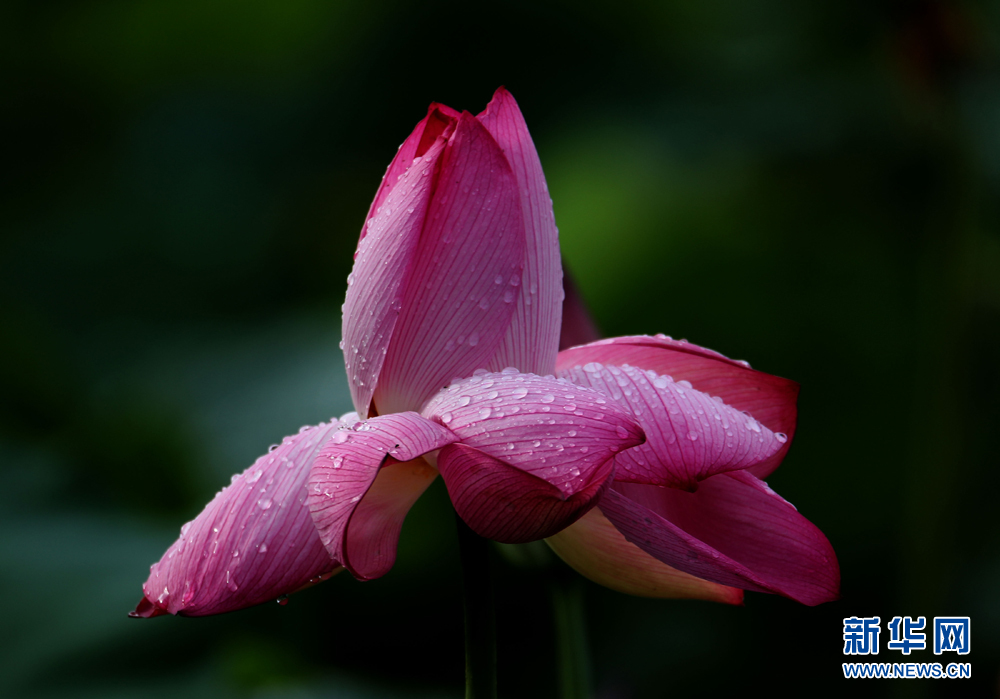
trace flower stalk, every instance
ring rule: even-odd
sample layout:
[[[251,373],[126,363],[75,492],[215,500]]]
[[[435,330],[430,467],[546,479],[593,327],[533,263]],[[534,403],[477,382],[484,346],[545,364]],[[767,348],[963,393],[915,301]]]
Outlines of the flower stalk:
[[[559,694],[560,699],[590,699],[592,685],[585,613],[583,579],[566,569],[550,571],[549,576],[555,628]]]
[[[463,597],[465,625],[466,699],[496,699],[496,643],[494,601],[489,561],[489,541],[472,531],[456,513],[456,520],[463,580]]]

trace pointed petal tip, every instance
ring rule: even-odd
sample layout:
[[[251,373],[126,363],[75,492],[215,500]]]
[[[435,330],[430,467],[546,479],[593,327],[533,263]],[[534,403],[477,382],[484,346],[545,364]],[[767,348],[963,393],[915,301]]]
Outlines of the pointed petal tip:
[[[156,605],[144,596],[137,605],[135,610],[128,612],[129,618],[151,618],[169,613],[168,611]]]

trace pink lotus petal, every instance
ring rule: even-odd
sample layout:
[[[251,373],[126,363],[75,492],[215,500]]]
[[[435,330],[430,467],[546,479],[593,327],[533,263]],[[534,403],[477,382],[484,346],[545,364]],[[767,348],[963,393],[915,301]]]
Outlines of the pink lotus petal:
[[[438,467],[445,481],[452,502],[459,516],[480,536],[506,543],[523,543],[551,536],[573,522],[594,506],[610,482],[611,460],[602,471],[603,478],[590,479],[585,486],[568,495],[549,482],[462,443],[457,443],[443,448],[438,457]]]
[[[578,385],[594,388],[629,409],[639,422],[647,437],[646,443],[623,452],[617,459],[616,481],[668,486],[693,491],[701,480],[723,472],[747,468],[765,460],[782,448],[786,437],[772,432],[752,418],[692,388],[690,383],[674,381],[651,370],[645,371],[629,366],[606,366],[592,361],[584,366],[560,371],[560,375]]]
[[[642,431],[630,413],[596,390],[572,385],[567,381],[511,371],[502,373],[480,373],[452,385],[429,401],[423,412],[426,417],[442,423],[465,444],[552,484],[567,497],[589,486],[596,480],[603,481],[611,471],[614,455],[644,441]]]
[[[151,569],[149,578],[143,587],[145,596],[133,615],[155,616],[166,612],[188,616],[199,616],[232,611],[277,598],[339,569],[325,549],[305,505],[306,492],[305,485],[315,455],[337,430],[339,423],[335,420],[284,439],[283,443],[260,458],[219,493],[196,518],[182,527],[180,537]]]
[[[411,507],[438,475],[437,471],[421,458],[401,463],[389,458],[354,511],[347,528],[344,548],[345,564],[355,577],[362,580],[374,579],[387,574],[395,562],[397,545],[403,522]]]
[[[546,540],[555,553],[576,571],[596,583],[617,591],[642,597],[703,599],[730,604],[743,604],[743,590],[714,583],[675,569],[658,560],[627,540],[601,512],[599,508],[594,508],[573,524]]]
[[[796,403],[799,387],[796,382],[750,369],[747,363],[729,359],[718,353],[689,343],[660,335],[611,338],[560,352],[556,367],[561,370],[592,362],[617,365],[626,364],[672,377],[676,381],[686,380],[701,392],[722,398],[726,404],[747,412],[774,432],[786,434],[785,446],[765,461],[750,468],[750,472],[763,479],[777,468],[791,444],[795,432],[797,413]]]
[[[414,158],[423,156],[430,147],[445,131],[459,115],[446,106],[432,103],[428,109],[427,116],[419,122],[410,135],[400,146],[393,160],[387,169],[365,220],[373,219],[381,208],[390,191],[396,186],[403,175],[412,165]],[[369,233],[369,225],[363,226],[358,245]]]
[[[307,504],[320,538],[332,557],[361,579],[377,577],[388,571],[394,562],[396,543],[403,519],[412,504],[433,479],[433,472],[422,470],[411,464],[403,464],[455,441],[457,437],[441,426],[412,413],[395,413],[359,422],[334,434],[315,458],[309,478]],[[387,471],[383,479],[381,470]]]
[[[521,293],[515,301],[514,317],[499,350],[488,367],[498,371],[508,366],[514,366],[524,372],[545,375],[554,372],[561,322],[563,290],[560,251],[551,200],[538,155],[517,103],[507,90],[501,86],[485,110],[475,118],[483,124],[499,145],[511,166],[518,189],[526,239],[526,262],[520,281]]]
[[[601,510],[627,539],[663,562],[704,579],[745,589],[777,593],[811,606],[838,598],[839,570],[834,552],[825,536],[788,503],[746,471],[718,475],[704,481],[696,493],[634,484],[616,484],[600,502]]]
[[[445,144],[441,139],[431,147],[420,161],[414,161],[384,198],[381,205],[366,225],[368,233],[359,244],[353,271],[348,278],[348,288],[343,309],[342,345],[349,384],[354,405],[359,415],[367,417],[380,372],[398,323],[407,281],[411,275],[434,186],[438,162]]]
[[[380,414],[418,409],[454,376],[467,376],[490,361],[506,333],[515,308],[525,256],[524,230],[516,183],[506,158],[486,129],[468,113],[462,114],[442,156],[438,181],[404,295],[401,313],[373,396]]]
[[[558,349],[563,350],[599,340],[601,335],[577,287],[570,274],[564,271],[563,285],[565,297],[563,302],[561,331]]]

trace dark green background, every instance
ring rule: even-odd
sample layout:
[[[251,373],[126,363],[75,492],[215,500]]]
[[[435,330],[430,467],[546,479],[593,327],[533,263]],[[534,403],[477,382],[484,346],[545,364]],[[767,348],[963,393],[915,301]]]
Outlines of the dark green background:
[[[761,688],[777,696],[995,696],[1000,685],[1000,519],[997,515],[1000,369],[1000,6],[985,2],[744,1],[466,4],[237,0],[42,2],[0,4],[0,460],[0,695],[23,697],[460,697],[462,680],[460,588],[452,515],[440,483],[414,509],[401,537],[399,563],[385,579],[362,584],[345,575],[277,604],[210,619],[128,620],[149,567],[217,489],[283,435],[350,409],[338,342],[340,309],[357,234],[385,166],[432,99],[477,113],[502,83],[520,100],[549,181],[567,263],[607,335],[664,331],[801,381],[800,426],[794,449],[770,483],[830,537],[843,569],[842,601],[813,608],[750,592],[744,608],[631,598],[588,584],[585,590],[597,697],[608,699],[734,695]],[[842,618],[899,615],[971,615],[972,681],[842,680]],[[555,697],[553,635],[547,590],[537,576],[497,559],[501,695]],[[903,661],[884,645],[879,661]],[[908,659],[938,661],[929,650]]]

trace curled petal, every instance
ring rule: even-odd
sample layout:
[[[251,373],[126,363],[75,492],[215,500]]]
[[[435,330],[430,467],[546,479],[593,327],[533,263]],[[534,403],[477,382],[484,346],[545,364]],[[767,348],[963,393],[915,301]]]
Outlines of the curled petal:
[[[438,467],[445,481],[452,502],[459,515],[478,535],[505,543],[523,543],[551,536],[579,518],[595,504],[610,482],[611,464],[610,460],[579,488],[569,495],[546,480],[508,464],[475,448],[458,443],[443,448],[438,457]]]
[[[644,441],[642,430],[630,413],[597,391],[560,380],[511,371],[499,373],[481,373],[455,383],[435,396],[422,411],[424,415],[447,426],[464,444],[550,483],[568,497],[588,487],[596,480],[603,481],[611,469],[614,455]]]
[[[642,427],[647,437],[646,442],[623,453],[617,459],[616,481],[668,486],[693,491],[699,481],[722,472],[744,469],[764,461],[781,449],[787,438],[768,429],[754,419],[695,389],[687,381],[675,382],[670,377],[628,366],[607,366],[592,361],[584,366],[563,370],[560,375],[579,385],[596,389],[630,410]]]
[[[407,282],[411,274],[433,189],[439,159],[444,149],[443,137],[432,145],[423,158],[412,162],[397,184],[390,189],[366,224],[367,234],[360,241],[343,308],[342,345],[350,390],[355,408],[362,417],[368,417],[372,398],[387,352],[399,321]]]
[[[676,381],[686,380],[703,393],[721,398],[724,402],[740,411],[746,411],[773,432],[786,434],[788,440],[773,456],[749,469],[757,477],[764,478],[777,468],[789,448],[795,432],[797,413],[796,403],[799,387],[796,382],[750,369],[745,362],[729,359],[718,353],[689,343],[660,335],[610,338],[560,352],[556,369],[563,370],[593,362],[619,366],[626,364],[672,377]]]
[[[485,110],[476,117],[495,139],[511,166],[516,182],[524,224],[526,247],[525,263],[520,282],[522,292],[514,301],[514,316],[498,350],[488,367],[499,371],[508,365],[517,367],[523,372],[544,375],[553,373],[558,346],[562,311],[562,269],[558,239],[551,200],[538,155],[518,105],[509,92],[501,86]]]
[[[417,410],[454,376],[467,376],[490,361],[507,332],[515,308],[525,256],[525,235],[516,182],[505,156],[487,130],[468,113],[462,113],[442,155],[437,183],[402,301],[401,308],[373,398],[380,414]]]
[[[600,502],[601,511],[629,541],[664,563],[693,575],[725,585],[779,594],[809,605],[814,605],[838,598],[839,568],[833,550],[823,533],[761,481],[744,471],[717,475],[704,481],[696,493],[687,493],[674,489],[631,484],[616,484]]]
[[[555,553],[576,571],[598,584],[623,593],[644,597],[705,599],[730,604],[742,604],[743,590],[708,581],[673,568],[658,560],[627,540],[601,512],[599,508],[594,508],[573,524],[546,540]]]
[[[273,599],[296,590],[339,569],[337,562],[328,554],[313,524],[305,504],[306,492],[305,485],[314,457],[337,430],[339,424],[335,420],[287,438],[276,448],[263,456],[219,493],[196,518],[182,527],[180,537],[151,569],[149,578],[143,587],[145,596],[133,615],[149,617],[164,613],[200,616],[232,611]]]
[[[431,467],[413,461],[424,454],[454,442],[458,438],[441,426],[412,413],[397,413],[355,423],[350,428],[336,431],[315,458],[308,481],[308,507],[319,536],[331,556],[359,579],[371,579],[385,574],[394,563],[399,532],[408,510],[437,474]]]

